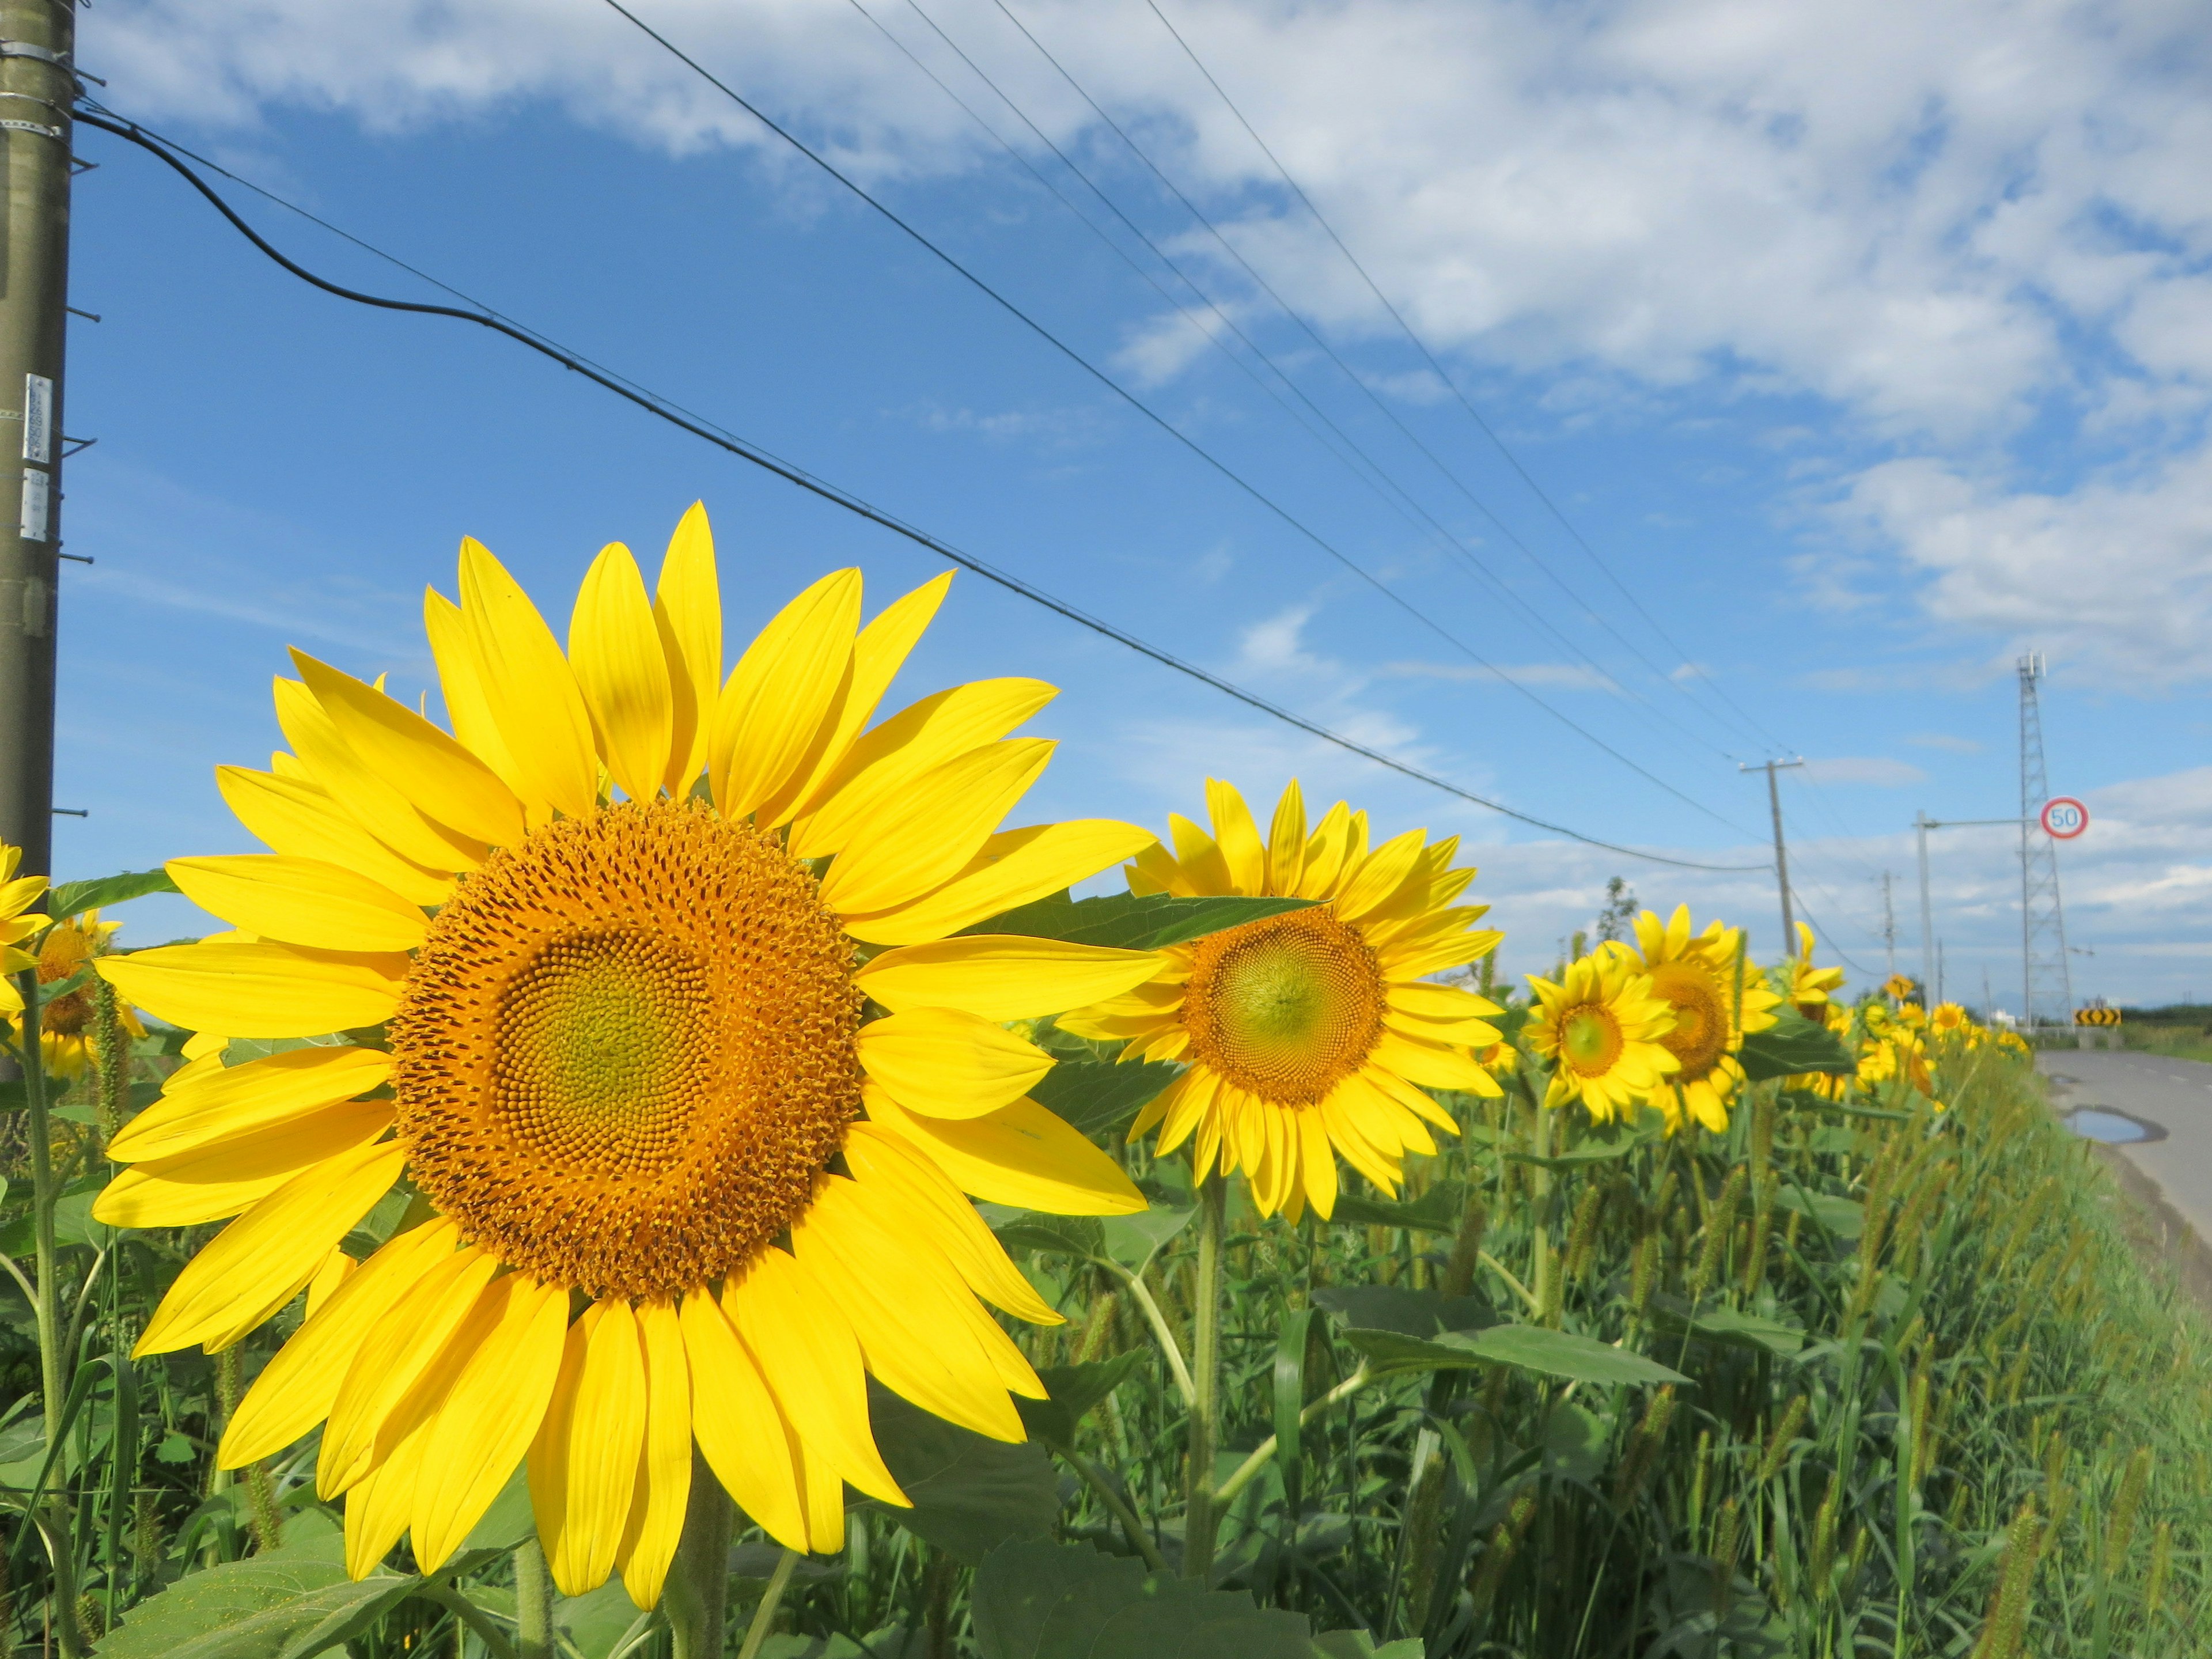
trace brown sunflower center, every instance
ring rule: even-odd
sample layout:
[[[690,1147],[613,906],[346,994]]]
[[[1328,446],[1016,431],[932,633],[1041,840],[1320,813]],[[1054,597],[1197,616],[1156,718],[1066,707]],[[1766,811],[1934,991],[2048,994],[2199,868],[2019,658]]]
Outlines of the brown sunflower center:
[[[1381,1036],[1383,994],[1379,964],[1372,947],[1325,906],[1316,906],[1224,931],[1203,939],[1196,949],[1183,1014],[1195,1057],[1236,1085],[1276,1105],[1316,1103],[1364,1061]]]
[[[819,901],[814,878],[763,831],[723,822],[702,807],[663,804],[614,806],[586,819],[562,819],[489,860],[434,920],[390,1026],[399,1126],[416,1182],[468,1234],[515,1267],[597,1295],[671,1295],[732,1273],[799,1217],[859,1108],[860,1072],[854,1044],[860,1007],[849,943]]]
[[[1658,1039],[1679,1060],[1679,1081],[1693,1082],[1710,1073],[1727,1050],[1730,1028],[1727,1006],[1722,987],[1710,970],[1692,962],[1678,961],[1662,964],[1651,971],[1652,994],[1669,1003],[1676,1012],[1674,1030]]]
[[[1559,1022],[1560,1054],[1573,1071],[1585,1077],[1601,1076],[1609,1071],[1620,1058],[1626,1046],[1621,1026],[1610,1007],[1595,1003],[1577,1005],[1568,1010]]]

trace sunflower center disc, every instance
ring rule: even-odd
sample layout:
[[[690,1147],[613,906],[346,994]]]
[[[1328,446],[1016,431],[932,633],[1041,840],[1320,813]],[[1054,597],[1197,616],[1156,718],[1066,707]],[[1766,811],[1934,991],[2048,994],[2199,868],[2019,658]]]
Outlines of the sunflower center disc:
[[[764,834],[693,806],[659,803],[561,820],[493,856],[434,920],[390,1027],[399,1127],[416,1178],[441,1211],[510,1265],[598,1296],[672,1295],[727,1275],[797,1218],[859,1109],[860,1073],[854,1042],[862,1000],[853,985],[851,946],[817,898],[816,881]]]
[[[1318,906],[1224,931],[1199,942],[1184,1006],[1194,1055],[1231,1083],[1276,1105],[1316,1103],[1364,1061],[1381,1036],[1382,997],[1379,965],[1370,946],[1326,908]]]
[[[1620,1028],[1609,1009],[1587,1005],[1570,1010],[1561,1024],[1561,1049],[1570,1066],[1582,1075],[1595,1076],[1606,1073],[1619,1057],[1624,1047]]]
[[[1682,962],[1662,964],[1651,975],[1653,994],[1673,1006],[1678,1018],[1674,1030],[1658,1040],[1679,1060],[1680,1079],[1686,1083],[1707,1075],[1726,1050],[1729,1024],[1721,988],[1709,970]]]

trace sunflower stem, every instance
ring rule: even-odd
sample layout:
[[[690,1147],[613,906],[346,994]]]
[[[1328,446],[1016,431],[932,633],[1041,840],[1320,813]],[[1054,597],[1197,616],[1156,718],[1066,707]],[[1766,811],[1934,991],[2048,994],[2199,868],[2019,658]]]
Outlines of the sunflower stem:
[[[552,1583],[542,1546],[534,1532],[516,1548],[514,1558],[517,1627],[516,1659],[552,1659],[556,1650],[552,1613]]]
[[[1530,1296],[1533,1309],[1540,1321],[1549,1309],[1553,1270],[1549,1237],[1553,1184],[1551,1170],[1540,1161],[1529,1166],[1534,1201],[1532,1207]],[[1553,1113],[1547,1105],[1540,1102],[1536,1104],[1532,1152],[1540,1160],[1549,1158]]]
[[[1210,1577],[1216,1528],[1212,1474],[1218,1407],[1218,1331],[1221,1295],[1221,1259],[1225,1214],[1225,1180],[1212,1179],[1200,1182],[1200,1220],[1193,1322],[1193,1399],[1188,1432],[1183,1577],[1202,1582]]]
[[[686,1521],[662,1598],[672,1635],[672,1659],[721,1659],[728,1593],[728,1554],[734,1519],[733,1504],[722,1484],[696,1451]],[[757,1631],[748,1632],[746,1653],[757,1651],[756,1633],[765,1636],[764,1619],[770,1621],[795,1558],[787,1551],[754,1620]]]
[[[756,1608],[740,1650],[738,1659],[756,1659],[774,1626],[775,1616],[781,1600],[799,1558],[798,1552],[785,1548]]]

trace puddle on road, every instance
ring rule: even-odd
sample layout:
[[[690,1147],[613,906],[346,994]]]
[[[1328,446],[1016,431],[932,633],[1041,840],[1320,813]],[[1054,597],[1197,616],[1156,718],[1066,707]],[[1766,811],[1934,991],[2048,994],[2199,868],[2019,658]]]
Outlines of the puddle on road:
[[[2127,1144],[2166,1139],[2167,1132],[2160,1126],[2118,1112],[2095,1108],[2081,1108],[2063,1115],[2061,1121],[2075,1134],[2106,1144]]]

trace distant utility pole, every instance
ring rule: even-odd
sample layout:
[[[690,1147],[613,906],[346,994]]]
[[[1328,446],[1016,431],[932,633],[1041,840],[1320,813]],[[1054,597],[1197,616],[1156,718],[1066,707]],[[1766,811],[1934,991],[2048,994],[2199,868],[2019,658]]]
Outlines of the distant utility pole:
[[[1881,876],[1884,908],[1883,936],[1885,942],[1887,978],[1895,977],[1895,927],[1892,898],[1892,873],[1885,870]]]
[[[73,66],[74,6],[70,0],[0,0],[0,144],[6,155],[5,246],[0,264],[0,419],[15,422],[21,461],[19,512],[11,526],[0,508],[0,838],[21,848],[24,874],[51,874],[58,559],[59,556],[63,399],[71,166],[70,111],[78,85]]]
[[[2039,652],[2019,658],[2021,787],[2020,853],[2022,875],[2023,1016],[2032,1024],[2040,1006],[2057,1005],[2057,1020],[2070,1018],[2074,1006],[2054,839],[2036,830],[2039,816],[2049,795],[2039,714],[2039,683],[2048,673],[2045,658]]]
[[[1739,772],[1762,770],[1766,774],[1770,796],[1783,933],[1783,953],[1785,957],[1796,951],[1796,939],[1790,899],[1783,821],[1779,805],[1776,770],[1802,767],[1806,763],[1800,758],[1781,762],[1770,759],[1756,767],[1740,763]]]

